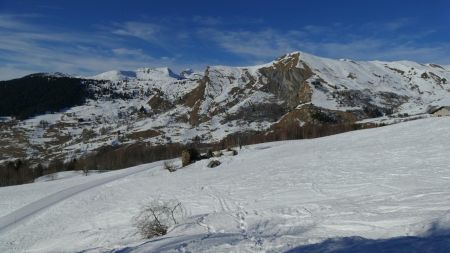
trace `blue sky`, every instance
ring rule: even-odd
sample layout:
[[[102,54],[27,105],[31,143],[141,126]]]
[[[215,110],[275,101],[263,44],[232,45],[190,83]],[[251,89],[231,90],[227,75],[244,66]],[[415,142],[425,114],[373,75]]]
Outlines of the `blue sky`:
[[[0,0],[0,80],[17,77],[34,72],[62,72],[74,74],[89,75],[113,69],[134,69],[140,67],[155,67],[168,66],[178,71],[188,67],[201,71],[208,65],[225,65],[240,66],[257,64],[270,61],[283,54],[298,50],[326,57],[362,60],[411,60],[424,63],[431,62],[450,65],[450,1],[440,0],[416,1],[354,1],[350,0],[308,1],[218,1],[99,1],[64,1]]]

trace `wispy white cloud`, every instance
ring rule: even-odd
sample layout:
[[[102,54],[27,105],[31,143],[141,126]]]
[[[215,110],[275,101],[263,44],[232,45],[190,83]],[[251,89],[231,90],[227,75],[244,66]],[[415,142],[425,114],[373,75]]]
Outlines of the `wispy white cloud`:
[[[366,23],[355,25],[347,25],[336,23],[326,26],[307,25],[297,30],[282,31],[268,28],[255,31],[251,30],[237,30],[225,31],[214,28],[199,29],[199,35],[205,39],[212,41],[224,50],[241,57],[251,62],[259,62],[272,59],[287,52],[299,50],[326,57],[339,58],[351,58],[359,60],[410,60],[422,62],[436,62],[446,64],[450,63],[450,45],[446,43],[431,43],[415,42],[434,34],[433,30],[414,31],[414,33],[399,33],[400,30],[410,28],[415,24],[413,19],[404,18],[384,23]]]
[[[251,25],[259,24],[263,24],[264,22],[265,21],[261,18],[254,18],[238,16],[238,17],[227,18],[219,16],[204,16],[196,15],[189,19],[183,18],[184,19],[179,19],[179,22],[188,23],[192,22],[198,24],[208,27],[215,26],[213,27],[222,26],[239,25],[246,24],[246,25],[253,24]]]
[[[122,23],[115,23],[112,33],[117,35],[128,36],[139,38],[143,40],[150,41],[156,41],[156,35],[164,28],[160,26],[152,23],[140,22],[129,21]]]
[[[15,15],[9,14],[0,14],[0,29],[29,29],[33,27],[33,25],[30,25],[28,22],[24,21],[30,18],[34,18],[40,16],[37,14],[13,14]]]
[[[288,32],[287,34],[282,34],[279,32],[271,29],[267,29],[255,32],[253,31],[246,31],[242,30],[236,31],[223,31],[209,28],[199,30],[198,33],[202,38],[211,40],[217,44],[220,47],[235,54],[246,56],[251,56],[257,58],[273,57],[275,55],[279,55],[294,50],[295,46],[293,39],[298,41],[298,37],[302,34]]]
[[[140,56],[145,55],[144,51],[142,49],[138,49],[120,48],[116,48],[112,49],[112,52],[117,55],[123,55],[136,56]]]
[[[36,72],[35,69],[29,69],[25,68],[22,66],[21,65],[17,66],[13,64],[10,64],[6,65],[2,65],[0,68],[0,80],[7,80],[19,77],[24,76],[31,73]]]

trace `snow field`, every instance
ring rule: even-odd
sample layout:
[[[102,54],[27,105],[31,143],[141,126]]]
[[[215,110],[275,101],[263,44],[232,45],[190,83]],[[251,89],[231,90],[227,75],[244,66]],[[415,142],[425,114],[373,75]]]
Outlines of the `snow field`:
[[[17,186],[0,188],[0,206],[7,206],[7,212],[2,209],[0,221],[26,210],[29,215],[0,230],[0,252],[235,252],[282,252],[298,246],[321,242],[329,237],[360,236],[371,239],[424,234],[435,224],[446,228],[450,222],[450,157],[448,153],[450,146],[450,118],[429,118],[380,128],[357,131],[317,139],[267,143],[245,147],[237,156],[222,156],[220,167],[206,168],[206,159],[172,173],[163,170],[160,162],[117,171]],[[143,205],[155,199],[178,199],[187,211],[187,216],[165,236],[148,241],[142,240],[132,224],[132,219]],[[76,189],[71,195],[60,194],[68,189]],[[57,201],[48,201],[50,196],[59,196]],[[36,203],[43,207],[38,210],[32,210]]]

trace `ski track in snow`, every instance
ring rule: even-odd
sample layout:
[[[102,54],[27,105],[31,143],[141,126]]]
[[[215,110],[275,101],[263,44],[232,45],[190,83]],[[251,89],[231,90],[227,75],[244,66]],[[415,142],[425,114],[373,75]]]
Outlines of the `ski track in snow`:
[[[33,215],[46,208],[48,208],[55,204],[67,199],[77,194],[79,194],[90,189],[113,181],[119,179],[138,173],[157,167],[162,165],[157,163],[152,167],[142,166],[126,170],[119,174],[111,176],[105,178],[101,178],[90,182],[78,185],[73,186],[66,189],[62,190],[40,199],[33,202],[0,218],[0,233],[5,232],[5,230],[14,225],[16,225],[27,218]]]

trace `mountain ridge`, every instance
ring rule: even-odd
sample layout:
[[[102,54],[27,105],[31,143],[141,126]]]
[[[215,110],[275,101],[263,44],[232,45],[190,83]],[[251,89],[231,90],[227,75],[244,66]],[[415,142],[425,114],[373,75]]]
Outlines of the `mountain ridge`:
[[[42,162],[56,160],[68,161],[99,152],[102,148],[140,144],[153,145],[200,143],[217,143],[230,138],[256,138],[255,134],[284,136],[289,136],[294,132],[296,137],[319,136],[304,133],[332,127],[347,129],[351,125],[363,122],[388,123],[418,117],[428,117],[427,110],[433,105],[446,102],[450,94],[450,69],[436,64],[422,64],[406,61],[387,62],[375,61],[355,61],[347,59],[328,59],[301,52],[292,52],[263,65],[242,67],[208,66],[203,73],[188,71],[184,73],[176,74],[168,68],[140,68],[134,71],[108,71],[92,77],[74,79],[86,88],[85,102],[68,108],[62,108],[21,120],[11,118],[1,123],[0,135],[6,136],[2,139],[0,162],[15,158],[30,159],[43,156]],[[50,83],[63,77],[43,75],[41,81]]]

